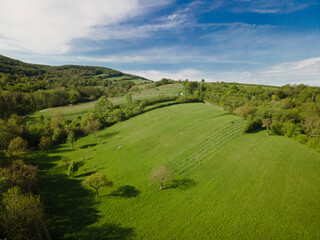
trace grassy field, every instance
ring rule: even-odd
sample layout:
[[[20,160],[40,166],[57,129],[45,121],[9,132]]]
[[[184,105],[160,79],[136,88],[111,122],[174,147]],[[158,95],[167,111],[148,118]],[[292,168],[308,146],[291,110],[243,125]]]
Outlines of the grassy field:
[[[98,78],[104,78],[105,80],[114,81],[119,81],[123,80],[128,81],[132,81],[136,84],[140,84],[149,83],[152,81],[141,78],[138,78],[127,76],[112,77],[108,77],[108,74],[100,74],[93,77]]]
[[[50,150],[48,154],[39,155],[38,163],[41,170],[41,194],[48,212],[55,224],[51,231],[55,239],[320,239],[320,155],[311,149],[288,138],[277,136],[267,136],[265,132],[242,135],[243,120],[216,107],[199,103],[170,106],[151,111],[120,123],[101,131],[96,139],[92,134],[76,141],[76,150],[71,152],[71,146],[66,144]],[[101,198],[95,198],[93,192],[83,187],[80,183],[86,176],[95,171],[101,172],[114,182],[114,188],[100,190]],[[163,164],[175,170],[176,178],[173,184],[160,191],[157,186],[151,186],[148,180],[151,170]],[[68,156],[81,166],[74,179],[66,177],[67,167],[60,160],[62,156]]]
[[[34,113],[28,116],[28,119],[33,119],[38,118],[42,115],[46,117],[52,116],[56,114],[64,115],[65,117],[70,119],[74,117],[79,115],[83,115],[92,109],[97,101],[93,101],[91,102],[83,103],[69,106],[65,106],[45,109]],[[132,100],[140,100],[148,98],[151,98],[163,95],[167,96],[171,96],[175,95],[183,90],[183,86],[180,82],[176,84],[171,84],[160,86],[156,88],[146,89],[139,92],[132,92]],[[125,96],[109,98],[115,105],[119,104],[123,104],[125,101]]]

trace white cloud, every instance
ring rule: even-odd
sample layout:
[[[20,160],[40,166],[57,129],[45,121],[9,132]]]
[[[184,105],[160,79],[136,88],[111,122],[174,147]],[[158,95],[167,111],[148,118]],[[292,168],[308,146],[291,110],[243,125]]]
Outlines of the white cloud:
[[[182,69],[184,70],[174,71],[173,72],[167,71],[150,70],[144,71],[127,71],[129,72],[136,75],[145,77],[148,79],[156,81],[160,80],[163,78],[167,78],[177,80],[183,80],[188,79],[192,81],[197,81],[201,80],[200,76],[204,76],[204,73],[198,70],[194,69]]]
[[[156,19],[158,20],[151,24],[134,25],[136,24],[115,24],[107,26],[102,26],[95,29],[95,30],[88,38],[94,41],[116,39],[122,39],[120,40],[129,39],[157,37],[158,37],[160,31],[165,31],[169,30],[176,33],[179,33],[178,28],[183,27],[183,23],[187,21],[188,16],[184,14],[173,14],[164,18]]]
[[[125,54],[107,55],[106,56],[92,57],[84,56],[68,57],[67,60],[71,62],[81,62],[106,63],[129,63],[152,64],[172,64],[195,63],[213,63],[236,64],[245,64],[256,65],[257,63],[252,61],[248,61],[229,59],[211,55],[199,54],[196,50],[180,47],[166,47],[161,48],[153,48]]]
[[[262,71],[235,71],[231,72],[203,71],[196,69],[184,69],[176,71],[159,71],[155,70],[139,71],[131,71],[131,73],[145,77],[152,80],[159,80],[163,78],[169,78],[177,80],[182,79],[180,80],[188,79],[194,81],[199,81],[204,78],[207,81],[218,81],[233,82],[257,84],[263,84],[281,86],[287,84],[298,84],[302,83],[314,86],[320,86],[320,57],[316,58],[312,58],[295,62],[290,62],[279,64]]]
[[[257,72],[251,74],[250,78],[259,82],[277,85],[282,85],[290,83],[291,84],[296,84],[303,83],[307,84],[320,86],[320,57],[312,58],[295,62],[290,62],[279,64],[264,71]]]
[[[251,12],[263,14],[272,14],[289,13],[299,11],[308,8],[313,5],[318,4],[317,1],[313,0],[301,0],[297,1],[293,0],[242,0],[234,0],[236,1],[232,1],[234,6],[233,8],[232,6],[233,11],[238,12]]]
[[[87,37],[94,32],[94,26],[104,26],[120,22],[143,13],[145,11],[170,3],[170,0],[149,1],[145,0],[44,0],[6,0],[0,2],[0,49],[7,50],[8,48],[20,51],[28,51],[42,53],[67,53],[70,49],[70,44],[72,40]]]

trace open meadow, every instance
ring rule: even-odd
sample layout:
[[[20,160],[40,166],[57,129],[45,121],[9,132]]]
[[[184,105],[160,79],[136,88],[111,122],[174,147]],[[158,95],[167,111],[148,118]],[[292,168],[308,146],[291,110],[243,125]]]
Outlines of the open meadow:
[[[29,119],[37,119],[42,115],[45,117],[49,117],[58,114],[63,115],[65,118],[70,119],[77,116],[82,115],[92,110],[97,101],[93,101],[84,103],[67,106],[58,107],[45,109],[38,111],[28,116]],[[155,88],[145,89],[138,92],[132,92],[132,100],[140,100],[157,97],[158,96],[174,96],[179,93],[183,91],[183,86],[180,82],[175,84],[171,84],[160,86]],[[114,105],[125,104],[125,96],[120,96],[122,97],[117,97],[109,98]]]
[[[170,0],[58,1],[50,0],[10,1],[0,0],[0,240],[320,240],[320,0],[246,0],[220,1],[198,0],[178,1]]]
[[[45,153],[37,152],[37,163],[40,169],[41,196],[49,217],[54,223],[51,230],[54,239],[320,239],[320,233],[320,155],[312,149],[293,140],[282,136],[267,136],[265,131],[249,134],[242,134],[244,120],[217,107],[201,103],[189,103],[176,105],[153,110],[125,121],[118,123],[99,132],[95,138],[92,134],[77,140],[73,152],[70,144],[59,145]],[[95,172],[101,172],[113,181],[113,187],[101,189],[99,198],[95,197],[93,190],[84,187],[81,182],[89,175]],[[162,190],[156,185],[151,185],[149,179],[151,171],[163,164],[175,171],[175,179]],[[74,178],[67,177],[68,166],[60,159],[66,155],[72,160],[77,161],[80,167]]]

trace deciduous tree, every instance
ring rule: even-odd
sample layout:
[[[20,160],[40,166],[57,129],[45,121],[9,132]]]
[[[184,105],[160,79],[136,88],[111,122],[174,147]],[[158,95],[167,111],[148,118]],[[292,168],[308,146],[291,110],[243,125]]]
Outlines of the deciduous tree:
[[[10,166],[2,169],[1,172],[4,177],[8,179],[13,186],[17,186],[21,189],[25,191],[32,192],[33,189],[37,182],[38,167],[30,165],[25,164],[22,160],[18,160],[13,162]]]
[[[262,127],[266,127],[267,131],[268,136],[269,134],[269,130],[272,123],[272,119],[270,118],[264,118],[266,119],[262,119]]]
[[[248,116],[249,115],[253,113],[253,109],[251,107],[247,106],[241,106],[234,111],[235,113],[236,114],[241,116],[245,118],[245,120]]]
[[[83,185],[84,184],[94,189],[96,193],[96,196],[99,197],[99,188],[104,187],[112,187],[114,182],[107,180],[106,176],[102,173],[98,172],[99,173],[95,173],[87,177],[86,180],[83,181]]]
[[[74,131],[71,131],[68,135],[67,140],[70,144],[71,142],[72,148],[73,151],[74,149],[74,143],[76,140],[75,134]]]
[[[27,140],[25,140],[19,136],[19,137],[14,138],[10,143],[8,147],[7,154],[8,157],[19,158],[23,158],[26,152],[27,152],[28,144]]]
[[[75,172],[79,171],[78,170],[78,164],[76,162],[72,161],[71,161],[69,165],[68,172],[67,171],[68,175],[69,176],[74,177]]]
[[[2,203],[4,207],[2,214],[0,215],[1,221],[0,221],[3,226],[5,233],[9,239],[19,240],[26,239],[43,239],[43,234],[48,238],[46,239],[51,239],[47,231],[46,226],[44,222],[44,213],[43,206],[40,200],[40,197],[29,194],[23,194],[17,186],[8,190],[8,192],[3,194],[3,198]]]
[[[163,189],[163,185],[168,182],[172,180],[173,179],[173,175],[174,171],[168,168],[164,165],[161,166],[153,170],[150,176],[150,181],[151,179],[152,183],[159,183],[160,187],[160,191],[161,190]]]
[[[91,134],[92,133],[96,138],[96,132],[98,132],[102,126],[99,120],[94,120],[92,121],[87,123],[87,124],[84,128],[85,133],[87,134]]]
[[[42,136],[40,140],[39,145],[40,149],[47,151],[48,151],[48,150],[52,143],[52,138],[48,136]]]

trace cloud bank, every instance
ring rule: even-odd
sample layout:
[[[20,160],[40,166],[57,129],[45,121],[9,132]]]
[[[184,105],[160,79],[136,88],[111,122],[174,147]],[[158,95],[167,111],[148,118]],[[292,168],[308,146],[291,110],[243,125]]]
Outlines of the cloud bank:
[[[13,50],[40,53],[66,53],[70,50],[72,40],[88,37],[94,33],[94,27],[99,26],[106,26],[126,20],[142,14],[145,12],[163,5],[170,4],[169,0],[148,1],[144,0],[44,0],[12,0],[8,1],[0,1],[0,50]]]
[[[156,81],[164,77],[179,79],[222,81],[233,81],[279,85],[302,82],[320,86],[319,78],[320,33],[318,27],[320,22],[317,12],[320,6],[316,0],[206,0],[183,1],[169,0],[42,0],[2,0],[0,4],[0,53],[27,62],[58,65],[65,64],[94,65],[104,66],[145,76]]]
[[[215,81],[238,82],[242,83],[265,84],[280,86],[290,83],[293,84],[298,84],[302,83],[311,85],[312,86],[320,86],[320,58],[309,58],[301,61],[282,63],[261,71],[230,71],[226,72],[220,71],[204,71],[196,69],[184,69],[177,71],[159,71],[155,70],[141,71],[135,71],[134,74],[140,75],[153,80],[159,80],[163,78],[169,78],[177,80],[183,80],[188,79],[194,81],[199,81],[203,79],[210,82]]]

